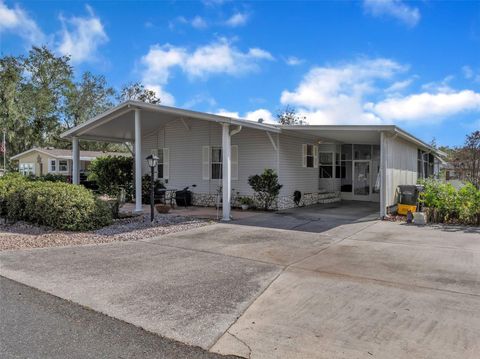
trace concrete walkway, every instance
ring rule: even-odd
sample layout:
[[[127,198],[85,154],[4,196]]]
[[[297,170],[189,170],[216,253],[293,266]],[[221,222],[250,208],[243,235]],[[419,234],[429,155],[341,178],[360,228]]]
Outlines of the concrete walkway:
[[[70,300],[164,336],[216,352],[254,358],[439,358],[476,358],[480,348],[480,248],[479,232],[474,229],[422,228],[375,220],[375,208],[370,204],[357,203],[352,206],[328,205],[249,217],[227,224],[217,224],[151,240],[106,245],[7,252],[0,254],[0,275]]]

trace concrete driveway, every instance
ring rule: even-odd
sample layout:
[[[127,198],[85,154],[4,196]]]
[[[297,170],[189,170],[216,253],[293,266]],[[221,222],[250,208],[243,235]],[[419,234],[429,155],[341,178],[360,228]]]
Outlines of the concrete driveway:
[[[10,278],[144,328],[155,333],[216,352],[254,358],[439,358],[477,358],[480,346],[480,232],[476,229],[417,227],[375,220],[376,206],[364,203],[343,203],[254,216],[226,224],[218,224],[149,240],[105,245],[6,252],[0,254],[0,275]]]

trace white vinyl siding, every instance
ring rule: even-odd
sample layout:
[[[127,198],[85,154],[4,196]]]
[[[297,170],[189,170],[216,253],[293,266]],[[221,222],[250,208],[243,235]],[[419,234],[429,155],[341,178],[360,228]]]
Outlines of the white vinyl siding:
[[[279,164],[280,168],[279,173],[279,181],[283,186],[280,195],[283,196],[293,196],[293,191],[298,190],[303,193],[312,193],[318,191],[319,178],[318,168],[310,168],[306,167],[306,163],[305,155],[307,152],[305,139],[284,134],[280,134],[280,157]]]
[[[386,136],[385,140],[386,172],[386,189],[385,187],[386,205],[389,206],[395,204],[395,192],[398,185],[413,185],[417,183],[417,148],[416,146],[401,139]]]
[[[170,156],[169,162],[170,166],[167,188],[181,189],[188,186],[194,192],[215,194],[221,185],[222,181],[211,179],[211,147],[221,147],[222,141],[222,127],[218,124],[200,120],[184,119],[190,129],[186,130],[181,121],[173,121],[162,127],[157,131],[142,138],[142,159],[150,154],[150,150],[156,148],[169,148]],[[232,191],[247,195],[253,193],[248,183],[248,176],[262,173],[267,167],[277,171],[277,155],[265,131],[247,128],[243,128],[240,133],[236,134],[231,138],[232,150]],[[148,165],[143,161],[143,173],[149,173]]]

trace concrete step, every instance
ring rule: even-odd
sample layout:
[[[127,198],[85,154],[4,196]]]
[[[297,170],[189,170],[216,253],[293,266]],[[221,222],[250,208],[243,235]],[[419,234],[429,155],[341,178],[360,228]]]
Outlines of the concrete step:
[[[324,204],[340,202],[341,200],[341,198],[339,197],[333,197],[329,198],[319,199],[318,202],[320,204]]]
[[[337,192],[319,192],[318,197],[320,199],[324,199],[339,198],[339,193]]]

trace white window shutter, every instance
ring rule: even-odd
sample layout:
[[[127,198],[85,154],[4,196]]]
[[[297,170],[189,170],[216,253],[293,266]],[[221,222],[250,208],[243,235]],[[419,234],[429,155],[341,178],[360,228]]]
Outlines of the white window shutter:
[[[150,152],[150,154],[158,157],[158,149],[151,149]],[[154,178],[155,180],[158,179],[158,168],[154,168]],[[148,172],[150,175],[150,169],[148,166]]]
[[[210,146],[203,146],[202,149],[202,179],[205,180],[209,180],[211,176],[210,175],[211,166],[210,165]]]
[[[319,164],[318,157],[318,146],[314,145],[316,146],[313,146],[313,156],[314,168],[318,168],[318,162]]]
[[[163,148],[163,178],[167,180],[169,179],[169,148]]]
[[[238,180],[238,145],[232,145],[231,148],[231,176],[232,180]]]
[[[48,171],[50,174],[51,170],[51,160],[52,159],[48,158]]]
[[[307,144],[303,144],[302,147],[302,167],[307,167]]]

